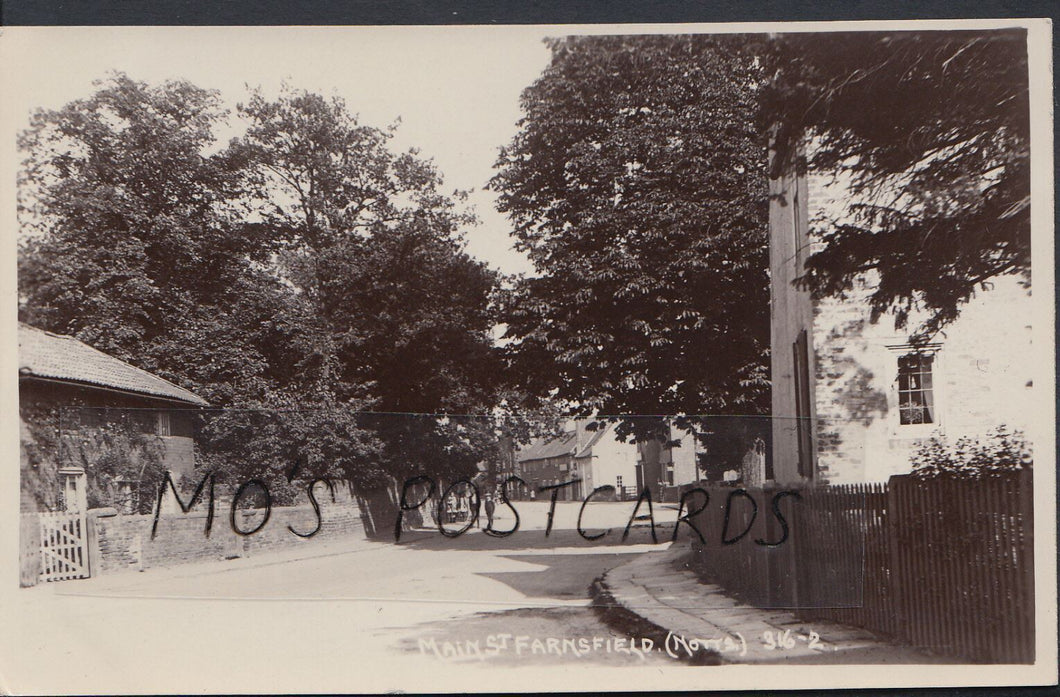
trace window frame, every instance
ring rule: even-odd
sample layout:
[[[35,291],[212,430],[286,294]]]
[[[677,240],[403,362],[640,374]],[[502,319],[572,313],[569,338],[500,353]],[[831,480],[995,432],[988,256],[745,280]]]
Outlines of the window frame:
[[[156,413],[156,436],[167,437],[172,435],[172,418],[170,412],[163,410],[158,410]]]
[[[914,351],[898,356],[896,377],[898,401],[899,425],[904,426],[936,424],[938,420],[937,408],[935,403],[934,354],[930,352]]]
[[[906,344],[888,345],[887,349],[893,354],[893,377],[889,383],[890,405],[895,415],[887,418],[891,425],[891,436],[901,438],[921,438],[943,427],[944,416],[944,395],[942,391],[942,374],[941,343],[930,343],[920,346]],[[904,394],[915,394],[914,390],[901,387],[902,370],[901,361],[911,355],[927,356],[930,363],[930,385],[925,387],[923,378],[925,374],[921,368],[916,374],[921,377],[921,385],[915,390],[921,393],[927,391],[930,395],[928,406],[932,420],[928,422],[913,422],[903,423],[902,408]]]

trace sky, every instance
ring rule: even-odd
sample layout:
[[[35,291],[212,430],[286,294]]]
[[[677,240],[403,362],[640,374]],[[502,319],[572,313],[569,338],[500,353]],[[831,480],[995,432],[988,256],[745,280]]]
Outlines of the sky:
[[[5,55],[18,57],[5,77],[5,126],[21,131],[33,109],[58,107],[94,92],[93,82],[115,69],[150,84],[181,77],[200,87],[218,89],[229,108],[247,97],[247,87],[261,87],[267,96],[275,96],[284,80],[295,87],[342,97],[364,125],[384,127],[401,118],[392,146],[399,151],[415,146],[424,157],[431,158],[445,177],[445,190],[472,189],[470,201],[482,223],[468,230],[468,252],[507,273],[531,272],[528,258],[512,248],[508,220],[494,209],[495,195],[483,189],[492,174],[498,150],[516,134],[520,92],[542,73],[550,57],[542,38],[551,34],[543,27],[184,28],[73,28],[22,30],[3,36]],[[4,133],[10,144],[14,134]]]
[[[267,96],[276,96],[283,80],[296,87],[342,97],[364,124],[383,127],[402,119],[392,144],[395,149],[419,148],[421,155],[432,159],[445,177],[445,189],[473,190],[470,201],[482,224],[467,231],[468,252],[506,273],[532,273],[528,258],[513,249],[508,220],[495,209],[495,195],[483,189],[492,175],[498,149],[516,134],[520,92],[540,75],[550,59],[543,38],[573,33],[668,33],[676,31],[766,31],[774,25],[648,25],[484,26],[426,27],[65,27],[0,29],[0,161],[13,164],[21,158],[14,148],[15,134],[27,125],[30,112],[38,107],[55,108],[94,92],[93,82],[114,69],[149,83],[182,77],[201,87],[217,89],[230,107],[247,97],[247,87],[261,87]],[[0,183],[0,210],[13,211],[13,172],[5,165]],[[918,28],[952,28],[952,22],[922,22]],[[837,26],[797,25],[803,31]],[[9,233],[9,218],[4,217],[4,233]]]

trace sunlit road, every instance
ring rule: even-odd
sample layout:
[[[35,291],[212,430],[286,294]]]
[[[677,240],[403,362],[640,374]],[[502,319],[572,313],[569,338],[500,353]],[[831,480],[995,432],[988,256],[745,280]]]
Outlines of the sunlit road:
[[[202,679],[214,691],[313,690],[441,689],[439,684],[420,680],[407,671],[443,674],[452,669],[503,667],[508,670],[537,665],[619,666],[670,659],[606,652],[560,656],[505,652],[485,660],[480,656],[441,657],[428,647],[447,641],[463,647],[501,634],[558,639],[616,635],[589,606],[589,586],[595,578],[638,553],[664,546],[653,544],[645,521],[639,521],[624,542],[622,536],[634,503],[593,504],[585,513],[588,534],[612,530],[597,541],[584,540],[575,529],[578,503],[558,504],[551,533],[545,536],[547,503],[519,503],[520,529],[507,538],[489,537],[476,527],[454,540],[433,531],[406,532],[398,545],[384,542],[320,543],[306,552],[127,573],[20,590],[14,611],[32,613],[41,631],[32,637],[4,637],[4,670],[16,656],[25,662],[5,676],[10,691],[193,691]],[[659,543],[668,543],[676,511],[656,505]],[[327,667],[309,683],[294,684],[288,671],[291,665]],[[23,681],[35,664],[54,673],[56,685]],[[500,530],[512,527],[510,512],[503,508],[494,526]]]

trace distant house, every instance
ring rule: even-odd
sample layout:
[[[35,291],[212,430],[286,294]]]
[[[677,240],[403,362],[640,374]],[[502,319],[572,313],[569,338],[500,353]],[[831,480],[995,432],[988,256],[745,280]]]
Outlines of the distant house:
[[[772,457],[766,477],[785,484],[803,481],[834,482],[880,481],[910,471],[910,455],[936,431],[950,439],[979,436],[1002,424],[1025,429],[1028,419],[1025,407],[1032,389],[1031,328],[1028,293],[1013,277],[999,278],[962,308],[959,318],[924,346],[910,346],[908,335],[894,328],[893,317],[885,316],[871,324],[866,300],[876,281],[869,272],[857,278],[847,298],[816,299],[792,283],[821,242],[811,234],[809,220],[836,220],[846,191],[829,177],[798,175],[791,168],[771,182],[770,227],[772,426]],[[916,326],[918,317],[910,317],[909,328]]]
[[[608,486],[615,487],[615,498],[631,493],[636,482],[636,445],[619,441],[611,424],[596,422],[600,427],[590,431],[591,420],[578,420],[568,423],[568,428],[559,436],[536,439],[526,446],[517,450],[515,456],[518,473],[532,488],[563,483],[575,479],[580,480],[576,484],[561,488],[557,498],[562,501],[581,500],[597,487]],[[547,497],[551,495],[547,492],[538,496]]]
[[[177,477],[194,470],[194,412],[209,404],[197,395],[162,378],[99,351],[72,337],[55,334],[20,323],[18,330],[19,352],[20,452],[22,479],[21,509],[27,511],[67,507],[71,502],[63,501],[63,483],[57,473],[64,463],[60,463],[59,442],[63,437],[77,441],[79,434],[101,426],[118,417],[132,421],[140,432],[154,436],[162,447],[162,465]],[[53,435],[45,438],[44,430]]]

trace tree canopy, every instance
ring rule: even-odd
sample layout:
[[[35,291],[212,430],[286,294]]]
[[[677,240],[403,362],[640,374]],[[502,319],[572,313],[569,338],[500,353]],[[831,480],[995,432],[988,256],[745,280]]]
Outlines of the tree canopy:
[[[528,253],[539,275],[516,281],[504,311],[508,354],[518,380],[533,394],[551,394],[591,414],[756,414],[768,410],[769,315],[765,144],[756,127],[757,90],[762,78],[755,59],[738,40],[700,35],[675,37],[582,37],[551,41],[552,62],[541,77],[523,92],[520,132],[501,153],[492,187],[499,192],[499,208],[510,215],[518,248]],[[619,427],[625,433],[655,430],[645,419],[625,419]]]
[[[497,360],[490,333],[496,273],[466,253],[462,234],[473,218],[461,209],[463,193],[443,194],[441,173],[413,152],[395,153],[388,147],[392,131],[361,125],[340,100],[288,88],[271,100],[256,91],[232,115],[223,110],[218,94],[179,81],[150,86],[119,74],[99,83],[95,94],[59,109],[37,112],[19,142],[26,157],[20,190],[24,238],[19,254],[20,318],[42,328],[75,336],[104,351],[191,388],[225,411],[206,413],[200,432],[203,461],[220,474],[265,479],[281,501],[291,490],[288,473],[300,461],[300,477],[339,476],[365,488],[415,469],[446,477],[474,474],[478,460],[490,455],[488,418],[475,433],[444,418],[410,418],[404,412],[488,414],[499,400],[491,372]],[[227,145],[217,142],[214,132],[234,118],[244,130]]]
[[[832,219],[815,221],[818,242],[798,283],[820,295],[845,295],[859,278],[871,280],[869,306],[873,322],[888,315],[916,341],[926,340],[958,317],[962,305],[999,275],[1020,274],[1030,283],[1028,76],[1024,30],[967,32],[875,32],[706,36],[574,37],[550,41],[552,63],[523,94],[520,131],[499,157],[492,185],[512,223],[517,247],[529,253],[537,275],[515,281],[505,310],[507,353],[516,379],[530,394],[551,395],[591,414],[761,414],[768,402],[767,179],[767,147],[778,149],[774,165],[831,174],[846,187],[843,209]],[[626,418],[624,432],[643,430]]]
[[[280,273],[297,288],[308,306],[306,330],[314,337],[314,367],[319,377],[314,389],[343,399],[366,390],[370,409],[388,414],[372,417],[373,430],[388,444],[381,455],[395,473],[415,469],[426,459],[442,470],[471,474],[482,453],[440,421],[406,414],[488,414],[498,398],[490,302],[498,274],[465,252],[462,228],[475,220],[460,208],[463,192],[441,193],[442,177],[432,164],[411,153],[394,154],[386,147],[392,132],[361,125],[341,101],[289,88],[273,101],[256,92],[238,109],[249,125],[246,135],[232,148],[250,163],[262,203],[262,222],[284,246],[279,258]],[[489,424],[480,418],[468,424]]]
[[[310,454],[303,474],[337,473],[363,485],[425,469],[447,478],[467,475],[496,454],[498,432],[522,438],[554,419],[556,404],[572,415],[682,415],[681,426],[697,415],[764,414],[769,405],[768,177],[768,146],[777,148],[776,165],[833,173],[849,188],[845,208],[835,219],[818,221],[818,244],[799,282],[819,295],[844,295],[858,277],[871,276],[871,319],[890,316],[922,342],[957,318],[962,305],[1001,274],[1030,275],[1029,114],[1025,31],[567,37],[549,41],[552,63],[524,92],[518,134],[500,153],[491,186],[536,274],[506,279],[467,253],[463,234],[474,221],[460,192],[444,192],[441,172],[417,153],[392,150],[393,129],[363,125],[343,101],[288,87],[272,98],[256,90],[230,114],[216,93],[179,80],[152,86],[119,74],[99,83],[95,95],[35,114],[18,143],[26,158],[20,176],[19,318],[45,329],[65,333],[194,390],[219,407],[239,407],[204,428],[217,465],[281,482],[295,453]],[[625,418],[620,435],[655,437],[660,420]],[[289,415],[264,425],[254,409],[282,410]],[[214,133],[235,122],[238,135],[225,145]]]
[[[223,152],[207,153],[214,142],[213,130],[224,117],[217,94],[180,81],[150,86],[117,74],[88,99],[75,101],[58,110],[37,112],[19,142],[27,156],[20,184],[21,219],[28,232],[19,253],[20,317],[37,326],[77,337],[106,352],[191,387],[212,402],[224,405],[238,398],[263,398],[269,383],[282,378],[282,364],[265,355],[278,343],[272,326],[292,301],[287,291],[262,268],[276,246],[258,227],[242,224],[239,203],[242,187],[241,165]]]
[[[780,35],[763,44],[763,63],[769,69],[762,105],[762,123],[777,127],[779,148],[790,152],[799,142],[809,140],[807,167],[840,175],[849,186],[850,203],[840,220],[827,220],[817,229],[824,246],[809,259],[803,283],[821,295],[843,294],[860,274],[871,270],[878,278],[870,298],[873,320],[892,313],[900,329],[917,309],[927,314],[921,326],[910,327],[919,339],[926,340],[957,317],[962,305],[997,276],[1019,273],[1029,284],[1030,262],[1029,109],[1026,30],[993,31],[853,33]]]

